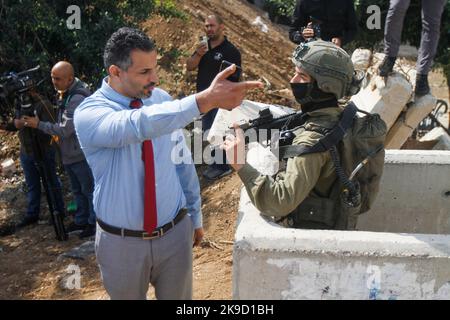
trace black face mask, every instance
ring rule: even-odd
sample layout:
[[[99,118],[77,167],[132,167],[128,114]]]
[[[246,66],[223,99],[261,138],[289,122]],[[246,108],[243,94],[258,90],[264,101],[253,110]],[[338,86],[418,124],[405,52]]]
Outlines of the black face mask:
[[[302,111],[306,112],[310,112],[324,107],[328,107],[337,105],[337,99],[333,94],[324,92],[318,88],[316,81],[308,83],[290,83],[293,94],[299,104],[301,104]]]
[[[298,103],[303,104],[307,102],[305,98],[309,97],[311,93],[312,87],[311,83],[290,83],[293,95]]]

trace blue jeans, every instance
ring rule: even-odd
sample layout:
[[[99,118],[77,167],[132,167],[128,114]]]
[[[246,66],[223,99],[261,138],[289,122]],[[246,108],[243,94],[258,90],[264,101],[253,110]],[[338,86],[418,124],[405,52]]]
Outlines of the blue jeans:
[[[218,109],[214,109],[210,111],[203,115],[202,120],[202,128],[204,132],[207,130],[211,129],[213,123],[216,115],[218,111]],[[226,152],[222,151],[222,164],[218,164],[214,163],[209,166],[211,167],[220,170],[224,172],[228,170],[230,168],[228,164],[226,164],[226,158],[225,153]],[[214,157],[215,156],[215,152],[213,151],[211,155]]]
[[[36,162],[34,156],[21,153],[20,158],[21,165],[23,169],[26,183],[28,188],[27,197],[28,202],[27,215],[34,216],[39,216],[40,212],[41,188],[41,175]],[[51,190],[55,198],[54,203],[55,209],[63,214],[65,212],[62,194],[61,184],[56,174],[55,159],[55,151],[52,150],[44,154],[44,158],[43,161],[48,169],[48,184],[49,190],[53,185],[53,190]]]
[[[94,179],[90,168],[86,160],[85,160],[71,164],[64,165],[66,172],[68,173],[71,184],[72,191],[75,197],[77,205],[77,210],[74,221],[77,225],[93,224],[97,223],[93,206]]]

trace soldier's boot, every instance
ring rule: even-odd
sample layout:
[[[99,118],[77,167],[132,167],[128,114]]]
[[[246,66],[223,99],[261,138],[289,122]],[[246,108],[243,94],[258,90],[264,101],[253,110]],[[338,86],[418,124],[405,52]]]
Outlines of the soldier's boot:
[[[428,75],[426,74],[417,74],[416,78],[415,91],[416,96],[423,96],[429,93],[430,93],[430,89],[428,81]]]
[[[389,57],[386,55],[382,63],[379,67],[379,75],[383,77],[387,77],[392,71],[397,57]]]

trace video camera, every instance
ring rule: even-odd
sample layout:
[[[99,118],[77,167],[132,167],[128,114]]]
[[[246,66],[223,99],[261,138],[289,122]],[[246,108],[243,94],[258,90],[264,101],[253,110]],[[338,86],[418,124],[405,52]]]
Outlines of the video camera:
[[[34,111],[32,107],[32,102],[31,98],[27,93],[32,89],[41,84],[44,80],[37,80],[37,72],[40,68],[39,64],[38,66],[18,73],[10,72],[0,77],[0,117],[6,118],[13,115],[15,108],[11,107],[11,103],[17,106],[16,109],[20,107],[21,115],[26,115],[33,116]]]
[[[0,117],[5,118],[13,116],[17,116],[16,111],[19,111],[19,117],[26,116],[35,116],[35,110],[31,91],[42,83],[44,79],[38,81],[37,72],[40,68],[39,64],[37,67],[17,73],[11,72],[0,77]],[[65,229],[63,219],[64,212],[59,212],[56,208],[56,197],[55,192],[56,188],[52,179],[50,169],[44,158],[45,148],[37,134],[38,130],[28,127],[24,127],[21,132],[31,139],[31,144],[33,152],[33,156],[38,169],[47,198],[48,205],[51,215],[51,217],[57,239],[61,241],[69,239]]]

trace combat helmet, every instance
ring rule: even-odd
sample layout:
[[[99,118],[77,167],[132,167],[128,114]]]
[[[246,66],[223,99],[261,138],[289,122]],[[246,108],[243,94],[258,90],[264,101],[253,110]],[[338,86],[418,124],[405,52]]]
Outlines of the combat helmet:
[[[360,84],[364,77],[364,73],[356,73],[350,57],[345,50],[330,42],[319,40],[302,43],[293,51],[292,61],[298,67],[306,71],[317,83],[318,88],[324,92],[333,94],[339,99],[356,94],[360,88]]]

